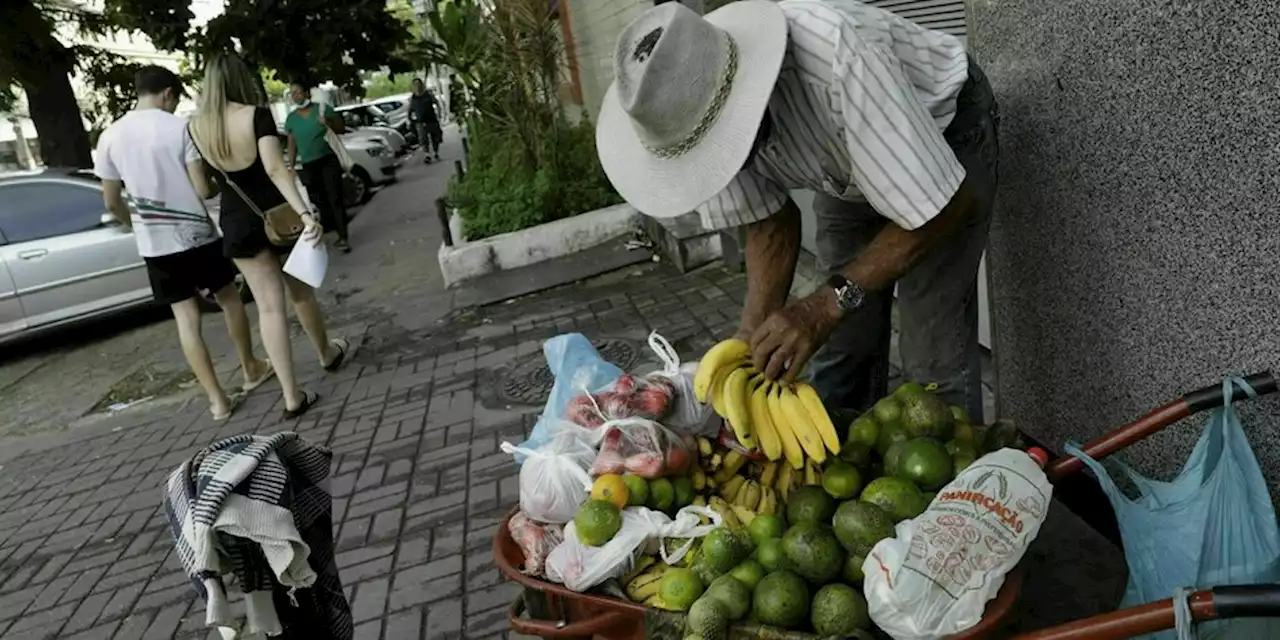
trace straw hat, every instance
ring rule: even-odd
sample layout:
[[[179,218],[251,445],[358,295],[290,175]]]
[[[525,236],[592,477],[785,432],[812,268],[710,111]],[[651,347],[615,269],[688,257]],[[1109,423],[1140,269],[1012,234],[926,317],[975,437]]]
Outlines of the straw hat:
[[[685,214],[720,192],[740,170],[750,154],[787,47],[787,22],[781,9],[771,0],[744,0],[727,5],[703,17],[677,2],[664,3],[637,17],[620,35],[614,54],[615,79],[604,98],[596,133],[597,149],[603,168],[616,189],[630,203],[648,216],[669,217]]]

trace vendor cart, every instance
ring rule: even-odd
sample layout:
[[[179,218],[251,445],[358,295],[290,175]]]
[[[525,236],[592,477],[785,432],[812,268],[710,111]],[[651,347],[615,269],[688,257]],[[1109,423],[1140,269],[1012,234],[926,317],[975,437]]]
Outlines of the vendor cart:
[[[663,613],[624,599],[589,593],[577,593],[557,584],[522,574],[523,553],[510,535],[505,518],[493,542],[494,559],[501,573],[525,588],[509,608],[510,629],[522,634],[547,638],[602,638],[624,640],[645,638],[646,619],[652,620]],[[1175,610],[1181,603],[1168,599],[1014,636],[1015,640],[1106,640],[1126,638],[1176,628]],[[1223,386],[1213,385],[1188,394],[1086,444],[1080,448],[1098,461],[1191,415],[1223,405]],[[1186,596],[1191,619],[1198,621],[1246,617],[1280,617],[1280,584],[1223,586],[1196,591]],[[988,603],[983,619],[965,632],[951,636],[951,640],[1009,637],[999,632],[1010,623],[1023,578],[1020,567],[1009,573],[997,596]],[[1051,461],[1045,468],[1048,478],[1055,483],[1085,467],[1079,458],[1067,456]],[[1246,376],[1245,381],[1260,395],[1277,392],[1277,381],[1269,371]],[[814,637],[794,631],[777,636],[788,640]],[[1248,397],[1244,391],[1232,386],[1230,402]]]

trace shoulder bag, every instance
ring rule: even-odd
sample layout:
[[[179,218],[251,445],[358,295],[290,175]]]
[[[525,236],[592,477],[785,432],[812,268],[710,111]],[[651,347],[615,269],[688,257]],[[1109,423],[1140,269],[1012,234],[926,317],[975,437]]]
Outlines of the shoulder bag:
[[[225,181],[253,211],[257,215],[263,220],[265,234],[273,245],[284,247],[293,245],[301,235],[305,227],[300,214],[287,201],[264,211],[231,179],[227,172],[209,162],[205,156],[188,125],[188,134],[203,160],[224,176]]]
[[[329,145],[335,154],[342,168],[344,173],[350,173],[354,165],[354,161],[346,150],[338,133],[331,129],[325,119],[325,103],[321,102],[317,102],[319,123],[324,127],[326,140]]]

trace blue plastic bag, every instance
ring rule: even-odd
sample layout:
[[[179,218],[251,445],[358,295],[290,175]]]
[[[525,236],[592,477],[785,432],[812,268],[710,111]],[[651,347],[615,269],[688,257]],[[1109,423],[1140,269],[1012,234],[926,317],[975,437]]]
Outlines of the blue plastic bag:
[[[1230,400],[1233,383],[1255,398],[1256,392],[1241,378],[1231,377],[1223,381],[1224,406],[1213,410],[1203,433],[1180,473],[1170,483],[1149,479],[1124,464],[1119,465],[1138,488],[1140,496],[1132,500],[1119,489],[1104,467],[1071,443],[1065,447],[1066,452],[1081,459],[1092,470],[1115,510],[1130,573],[1121,608],[1173,597],[1179,587],[1207,588],[1217,586],[1280,582],[1280,531],[1264,477]],[[1267,619],[1221,620],[1200,625],[1201,637],[1280,638],[1280,621]],[[1173,631],[1149,636],[1155,638],[1175,638]]]
[[[546,341],[543,348],[546,361],[555,381],[543,411],[531,432],[529,439],[519,447],[526,449],[536,449],[550,440],[565,422],[562,417],[570,400],[581,393],[594,391],[614,383],[624,373],[618,367],[602,359],[590,341],[583,334],[572,333],[557,336]],[[523,462],[522,457],[517,456],[517,462]]]

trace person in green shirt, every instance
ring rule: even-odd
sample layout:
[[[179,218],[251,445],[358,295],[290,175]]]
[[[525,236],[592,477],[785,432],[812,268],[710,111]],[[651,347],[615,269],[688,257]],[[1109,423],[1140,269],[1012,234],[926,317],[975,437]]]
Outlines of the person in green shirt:
[[[300,83],[291,83],[290,95],[297,108],[286,117],[285,130],[288,135],[287,157],[291,166],[296,166],[296,161],[301,160],[301,178],[310,198],[320,212],[322,226],[337,231],[338,239],[334,246],[345,253],[350,251],[346,210],[343,201],[342,190],[343,168],[325,136],[328,128],[342,134],[345,130],[343,120],[320,103],[311,101],[309,88]]]

